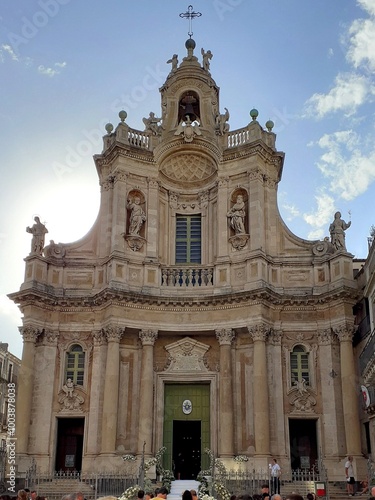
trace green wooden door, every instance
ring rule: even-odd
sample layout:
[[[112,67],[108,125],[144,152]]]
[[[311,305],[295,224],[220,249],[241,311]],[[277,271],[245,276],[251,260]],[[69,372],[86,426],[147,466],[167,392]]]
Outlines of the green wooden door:
[[[164,415],[163,444],[167,449],[164,455],[164,468],[174,471],[177,479],[177,472],[181,474],[180,479],[193,479],[200,470],[208,468],[209,464],[208,456],[204,453],[204,449],[210,447],[210,384],[166,384],[164,395]],[[191,401],[191,413],[184,413],[183,408],[184,401]]]

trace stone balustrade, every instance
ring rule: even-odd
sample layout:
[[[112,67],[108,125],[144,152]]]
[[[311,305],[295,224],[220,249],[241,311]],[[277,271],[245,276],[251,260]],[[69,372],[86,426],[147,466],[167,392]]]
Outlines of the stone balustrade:
[[[253,121],[246,127],[227,133],[226,142],[226,147],[230,149],[254,142],[258,140],[262,140],[271,148],[275,149],[275,142],[276,136],[273,132],[264,130],[257,121]]]
[[[213,287],[213,267],[201,267],[197,266],[191,267],[174,266],[172,267],[166,267],[161,269],[162,283],[162,287],[186,288]]]

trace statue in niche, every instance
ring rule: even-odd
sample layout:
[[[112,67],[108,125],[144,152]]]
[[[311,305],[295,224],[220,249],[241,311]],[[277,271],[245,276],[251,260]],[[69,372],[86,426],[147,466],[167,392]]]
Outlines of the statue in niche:
[[[218,113],[215,120],[216,124],[216,128],[219,135],[223,135],[225,133],[229,131],[229,124],[227,123],[230,117],[229,112],[227,108],[223,108],[225,109],[225,114],[222,114]]]
[[[40,222],[40,219],[37,215],[34,219],[35,223],[32,227],[26,227],[26,232],[33,234],[31,245],[31,250],[30,254],[42,255],[43,250],[45,241],[45,235],[48,231],[45,225]]]
[[[170,58],[167,62],[167,64],[172,64],[171,73],[173,73],[177,70],[178,64],[178,55],[176,54],[174,54],[171,59]]]
[[[234,230],[236,235],[239,234],[244,234],[246,233],[244,221],[245,221],[245,203],[242,195],[238,194],[236,199],[236,203],[232,207],[227,213],[227,216],[230,220],[230,225]]]
[[[351,220],[347,223],[341,219],[341,212],[336,212],[334,216],[334,221],[329,225],[329,230],[331,237],[331,242],[336,250],[341,250],[346,251],[345,238],[345,230],[351,226]]]
[[[135,196],[132,198],[128,199],[127,207],[131,212],[130,216],[129,235],[139,235],[141,228],[143,224],[146,220],[146,215],[141,206],[141,200],[139,196]]]
[[[148,118],[143,118],[143,121],[145,125],[145,131],[151,132],[154,135],[159,135],[161,131],[161,125],[157,124],[161,121],[161,118],[156,117],[154,112],[150,112]]]
[[[202,47],[201,52],[203,59],[202,63],[203,65],[203,69],[207,71],[209,71],[210,67],[210,59],[212,59],[213,55],[209,49],[206,53]]]

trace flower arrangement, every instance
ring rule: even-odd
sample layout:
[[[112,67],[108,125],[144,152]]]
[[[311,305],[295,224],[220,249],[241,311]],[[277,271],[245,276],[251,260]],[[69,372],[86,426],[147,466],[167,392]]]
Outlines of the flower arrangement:
[[[136,459],[135,455],[129,454],[125,454],[127,455],[123,455],[122,458],[125,461],[133,461],[133,463]]]
[[[240,462],[247,462],[249,460],[247,456],[243,455],[238,455],[234,457],[234,461],[242,463]]]
[[[125,490],[119,499],[120,500],[130,500],[134,499],[137,495],[138,491],[141,489],[139,485],[135,485],[130,487]]]

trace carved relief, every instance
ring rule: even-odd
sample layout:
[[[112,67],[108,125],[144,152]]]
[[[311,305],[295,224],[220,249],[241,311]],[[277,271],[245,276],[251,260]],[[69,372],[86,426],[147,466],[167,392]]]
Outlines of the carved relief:
[[[84,397],[79,393],[82,393],[82,390],[77,390],[77,386],[75,386],[69,377],[59,392],[58,401],[61,406],[60,412],[82,412],[82,406],[84,402]]]
[[[175,181],[186,182],[190,182],[203,181],[209,178],[216,171],[216,167],[213,162],[209,159],[207,157],[195,154],[187,154],[171,157],[163,165],[161,171],[169,178]]]
[[[169,364],[165,371],[170,372],[194,372],[201,371],[208,372],[204,357],[210,347],[187,337],[186,338],[168,345],[165,348],[169,355]]]
[[[288,392],[288,398],[289,402],[292,407],[291,413],[308,413],[315,412],[314,406],[316,405],[316,399],[311,389],[306,384],[304,379],[303,379],[296,382],[294,387]]]

